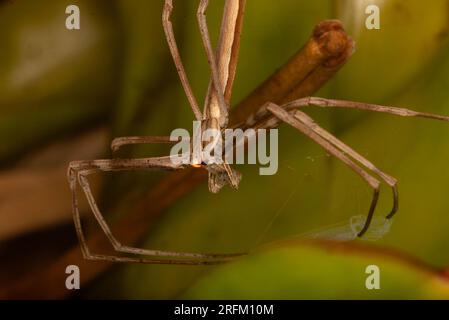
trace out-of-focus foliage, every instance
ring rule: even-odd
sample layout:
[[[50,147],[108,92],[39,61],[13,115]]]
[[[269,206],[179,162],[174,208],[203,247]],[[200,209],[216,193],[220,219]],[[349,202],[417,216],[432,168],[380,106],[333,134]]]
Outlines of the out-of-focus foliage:
[[[328,250],[324,244],[318,245],[304,244],[292,242],[286,242],[279,246],[255,254],[239,261],[217,268],[205,276],[184,293],[181,298],[194,299],[449,299],[449,281],[438,274],[407,262],[374,252],[370,252],[369,246],[365,248],[363,254],[351,251],[351,246],[337,251]],[[368,268],[374,261],[380,273],[379,284],[380,290],[367,290],[366,284],[371,285],[375,284],[374,277],[377,270]]]
[[[0,53],[0,138],[0,161],[7,160],[25,151],[36,144],[72,130],[87,122],[106,114],[112,102],[111,91],[114,87],[120,50],[120,34],[116,26],[113,7],[109,1],[74,1],[43,0],[39,1],[13,1],[3,4],[0,11],[0,20],[4,27],[0,31],[1,48]],[[82,12],[82,29],[75,31],[70,31],[65,28],[65,8],[75,2]]]

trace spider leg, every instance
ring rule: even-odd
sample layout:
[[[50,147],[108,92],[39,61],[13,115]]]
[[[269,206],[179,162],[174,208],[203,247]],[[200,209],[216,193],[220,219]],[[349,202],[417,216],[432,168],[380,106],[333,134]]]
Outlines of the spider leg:
[[[218,119],[220,129],[227,127],[229,116],[229,110],[225,95],[225,87],[227,87],[229,96],[230,96],[235,73],[236,59],[232,54],[238,55],[239,40],[239,36],[241,25],[241,21],[235,20],[234,30],[226,30],[226,32],[234,33],[237,38],[233,38],[232,41],[220,41],[219,50],[229,50],[228,54],[225,54],[223,59],[217,60],[216,54],[214,53],[211,42],[207,23],[206,12],[210,0],[201,0],[197,12],[197,17],[202,40],[205,50],[211,72],[211,82],[215,91],[209,90],[206,98],[205,117],[212,120]],[[221,167],[220,172],[210,172],[209,177],[209,190],[214,193],[218,192],[225,184],[230,184],[233,188],[237,188],[240,180],[240,174],[231,168],[228,164],[224,163]],[[226,16],[226,10],[232,7],[237,8],[241,13],[245,6],[246,1],[232,0],[226,0],[225,9]],[[221,40],[230,35],[221,34]],[[222,61],[228,59],[230,61]]]
[[[72,209],[73,217],[75,228],[77,235],[81,248],[82,253],[84,258],[88,259],[91,255],[84,234],[80,217],[79,210],[77,194],[77,182],[76,171],[71,168],[71,165],[69,165],[67,176],[72,195]]]
[[[162,259],[135,258],[133,257],[121,257],[110,255],[102,255],[94,254],[96,255],[91,255],[86,259],[93,261],[108,261],[117,263],[132,263],[151,264],[174,265],[215,265],[230,261],[232,259],[208,260],[192,260]]]
[[[280,106],[271,103],[267,105],[267,110],[272,113],[275,117],[292,126],[301,132],[321,146],[327,151],[339,159],[366,181],[369,186],[373,189],[373,196],[364,226],[357,236],[361,237],[367,231],[372,220],[379,196],[380,186],[380,182],[368,173],[356,163],[349,158],[346,154],[320,135],[311,127],[306,123],[303,122]]]
[[[172,144],[178,142],[182,140],[172,140],[170,136],[129,136],[127,137],[119,137],[114,139],[111,143],[111,148],[113,152],[117,152],[120,148],[127,145],[142,144],[152,144],[161,143]],[[190,140],[187,136],[185,139]]]
[[[237,66],[240,47],[240,41],[246,4],[246,0],[225,0],[220,34],[218,41],[216,53],[217,60],[217,65],[221,81],[223,85],[225,102],[229,105],[232,94],[233,86],[235,78]],[[217,104],[217,98],[213,84],[213,79],[210,80],[205,102],[206,117],[208,111],[207,107],[212,103]]]
[[[316,106],[326,108],[346,108],[353,109],[364,110],[383,113],[387,113],[399,116],[408,117],[416,117],[434,119],[434,120],[449,121],[449,116],[438,115],[424,112],[418,112],[413,110],[402,108],[358,102],[341,100],[329,99],[322,98],[316,97],[309,97],[295,100],[282,106],[287,110],[296,109],[303,107],[310,106]]]
[[[422,112],[418,112],[413,110],[388,106],[341,100],[329,99],[314,97],[307,97],[292,101],[281,106],[284,110],[289,111],[309,106],[316,106],[326,108],[345,108],[363,110],[391,114],[406,117],[417,117],[443,121],[449,121],[449,117],[445,116]],[[399,206],[398,197],[397,180],[378,169],[373,164],[322,128],[317,125],[312,119],[302,112],[296,112],[294,116],[301,121],[309,126],[317,133],[357,161],[376,174],[392,188],[393,194],[393,207],[391,211],[387,216],[387,219],[391,219],[397,211]],[[246,127],[251,127],[260,122],[269,121],[271,112],[264,106],[249,118],[243,126]]]
[[[397,179],[385,173],[379,169],[372,163],[343,142],[327,131],[321,127],[310,117],[306,114],[298,110],[294,111],[294,117],[305,124],[309,127],[315,132],[322,137],[331,143],[336,147],[348,155],[381,178],[384,182],[392,188],[393,194],[393,207],[390,213],[386,216],[388,220],[393,217],[397,211],[399,206],[398,193],[397,183]]]
[[[300,109],[305,107],[312,106],[327,108],[341,108],[363,110],[382,113],[386,113],[399,116],[408,117],[417,117],[443,121],[449,121],[449,116],[445,116],[422,112],[418,112],[413,110],[402,108],[372,104],[350,101],[330,99],[315,97],[305,97],[287,103],[282,105],[282,108],[288,111],[296,109]],[[237,126],[246,128],[254,126],[257,123],[271,117],[271,112],[267,111],[266,104],[246,119],[245,123],[241,123]]]
[[[99,209],[93,196],[88,179],[89,175],[100,172],[132,170],[176,170],[184,168],[179,165],[175,165],[171,162],[170,157],[159,157],[157,158],[125,159],[112,159],[72,162],[69,167],[68,177],[72,192],[73,210],[73,215],[76,229],[81,245],[83,255],[86,259],[93,260],[104,260],[122,262],[156,263],[175,264],[210,264],[224,262],[243,254],[212,254],[190,253],[140,249],[123,245],[114,237],[111,230]],[[76,181],[78,181],[85,194],[94,215],[97,221],[116,252],[143,255],[154,257],[150,259],[130,257],[121,257],[91,254],[88,248],[82,228],[78,207],[76,192]],[[170,257],[175,259],[161,259],[165,257]]]
[[[190,105],[195,116],[198,121],[201,121],[203,117],[196,99],[194,95],[190,84],[183,64],[181,58],[174,34],[173,26],[171,21],[171,17],[173,6],[172,0],[165,0],[162,17],[162,21],[164,30],[169,48],[175,64],[179,77],[185,92]]]
[[[419,112],[408,109],[382,105],[370,104],[359,102],[312,97],[308,97],[293,101],[282,106],[286,110],[290,110],[297,109],[308,106],[316,106],[326,108],[345,108],[363,110],[391,114],[404,117],[417,117],[443,121],[449,121],[449,116],[438,115],[424,112]],[[303,113],[299,114],[295,115],[302,117],[304,121],[308,122],[319,131],[328,139],[332,140],[334,144],[349,154],[358,161],[381,177],[393,190],[394,203],[392,211],[387,216],[388,219],[392,218],[398,210],[398,199],[397,180],[379,170],[371,163],[323,129],[318,127],[308,116]],[[261,110],[261,114],[263,114],[264,110]]]

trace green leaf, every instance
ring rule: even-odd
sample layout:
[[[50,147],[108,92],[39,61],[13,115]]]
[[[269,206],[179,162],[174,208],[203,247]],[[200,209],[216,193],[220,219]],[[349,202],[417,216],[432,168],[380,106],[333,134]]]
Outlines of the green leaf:
[[[322,243],[306,243],[286,242],[280,245],[260,251],[238,261],[224,265],[212,270],[182,295],[181,299],[449,299],[449,277],[442,277],[442,274],[386,252],[382,252],[369,247],[356,247]],[[376,276],[371,271],[367,274],[367,267],[375,265],[379,268],[379,289],[368,290],[365,282],[372,283],[368,276]]]

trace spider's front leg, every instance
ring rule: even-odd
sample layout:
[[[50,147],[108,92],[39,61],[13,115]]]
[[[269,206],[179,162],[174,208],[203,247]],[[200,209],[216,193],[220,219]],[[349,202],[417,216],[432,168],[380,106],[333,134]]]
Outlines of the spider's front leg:
[[[209,4],[209,0],[201,0],[197,12],[197,18],[201,36],[211,72],[212,83],[215,90],[217,101],[215,102],[210,102],[206,109],[209,117],[218,119],[219,121],[220,128],[224,128],[227,126],[229,118],[228,111],[229,107],[225,101],[224,90],[227,80],[227,74],[219,71],[217,58],[211,44],[209,31],[207,23],[206,12]]]
[[[358,234],[359,237],[363,236],[368,229],[372,220],[379,197],[380,186],[380,182],[349,157],[351,157],[363,164],[369,169],[383,179],[387,183],[393,187],[394,193],[394,206],[387,218],[391,218],[398,209],[398,205],[397,180],[379,170],[370,162],[357,153],[349,147],[319,126],[309,117],[305,114],[297,110],[286,111],[283,107],[270,103],[266,105],[266,110],[273,114],[275,118],[265,120],[263,126],[273,127],[279,125],[279,120],[292,126],[320,145],[327,151],[339,159],[366,181],[369,186],[373,189],[373,196],[364,226]]]
[[[380,170],[365,158],[324,129],[319,126],[306,114],[298,110],[310,106],[316,106],[326,108],[344,108],[362,110],[384,113],[405,117],[418,117],[449,122],[449,116],[439,115],[402,108],[351,101],[328,99],[316,97],[305,97],[285,104],[280,107],[272,103],[267,104],[261,108],[246,121],[246,123],[242,124],[244,128],[257,127],[274,127],[278,125],[280,120],[290,124],[318,143],[331,153],[344,162],[352,169],[361,175],[371,186],[375,185],[377,180],[368,177],[359,166],[346,156],[348,155],[380,178],[393,189],[393,208],[386,218],[390,219],[394,216],[398,209],[398,197],[397,180],[389,175]],[[373,207],[377,202],[378,193],[374,187],[375,192],[366,223],[359,236],[362,236],[368,228],[372,218],[373,211]]]
[[[86,259],[93,260],[102,260],[118,262],[131,262],[157,264],[187,264],[191,265],[204,264],[214,264],[224,262],[243,254],[212,254],[190,253],[143,249],[126,246],[120,243],[114,236],[111,230],[99,209],[93,196],[88,180],[88,176],[95,173],[104,172],[132,170],[178,170],[183,169],[186,165],[178,165],[173,163],[170,157],[155,157],[153,158],[127,159],[110,159],[86,161],[77,161],[70,163],[68,171],[68,177],[70,186],[72,193],[72,200],[73,216],[77,234],[80,242],[83,255]],[[78,181],[85,194],[91,209],[98,223],[115,250],[121,253],[149,256],[152,258],[123,257],[107,255],[92,254],[89,249],[82,227],[78,206],[77,193],[77,183]]]
[[[181,58],[174,33],[173,26],[171,21],[171,17],[173,9],[173,0],[165,0],[162,17],[162,22],[168,45],[175,65],[181,82],[192,110],[195,116],[196,120],[200,121],[203,117],[201,112],[197,101],[190,84],[183,64]]]
[[[125,137],[119,137],[114,139],[111,143],[111,149],[113,153],[117,152],[121,148],[125,146],[131,145],[142,144],[174,144],[182,140],[178,139],[178,140],[173,139],[169,136],[127,136]],[[181,138],[186,141],[190,141],[189,137]]]

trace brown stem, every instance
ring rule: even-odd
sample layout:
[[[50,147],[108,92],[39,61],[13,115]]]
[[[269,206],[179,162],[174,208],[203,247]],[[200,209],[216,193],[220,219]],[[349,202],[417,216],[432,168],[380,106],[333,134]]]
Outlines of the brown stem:
[[[281,103],[287,98],[291,100],[311,95],[333,76],[352,54],[353,42],[344,32],[339,21],[324,21],[317,26],[311,38],[303,48],[289,61],[238,105],[231,113],[231,122],[235,124],[244,120],[252,113],[269,101]],[[117,221],[112,227],[113,234],[123,243],[133,245],[143,238],[147,233],[152,222],[172,204],[190,192],[207,179],[205,170],[187,169],[183,171],[171,174],[156,185],[129,214]],[[63,298],[69,296],[71,292],[64,287],[66,275],[64,271],[67,265],[76,264],[82,271],[81,284],[84,288],[89,282],[108,269],[113,263],[93,262],[83,259],[78,245],[70,249],[51,265],[42,267],[42,271],[37,278],[34,273],[28,277],[24,277],[14,285],[0,288],[0,298]],[[109,243],[101,232],[92,235],[88,240],[89,246],[92,252],[107,253],[111,249]],[[233,50],[238,50],[236,45]]]
[[[257,88],[237,106],[231,116],[231,125],[238,123],[243,122],[260,107],[269,101],[278,104],[282,104],[303,97],[311,95],[324,85],[345,63],[350,57],[354,50],[354,42],[345,32],[340,21],[335,20],[330,20],[319,23],[314,30],[312,36],[303,48],[299,51],[283,66]]]

